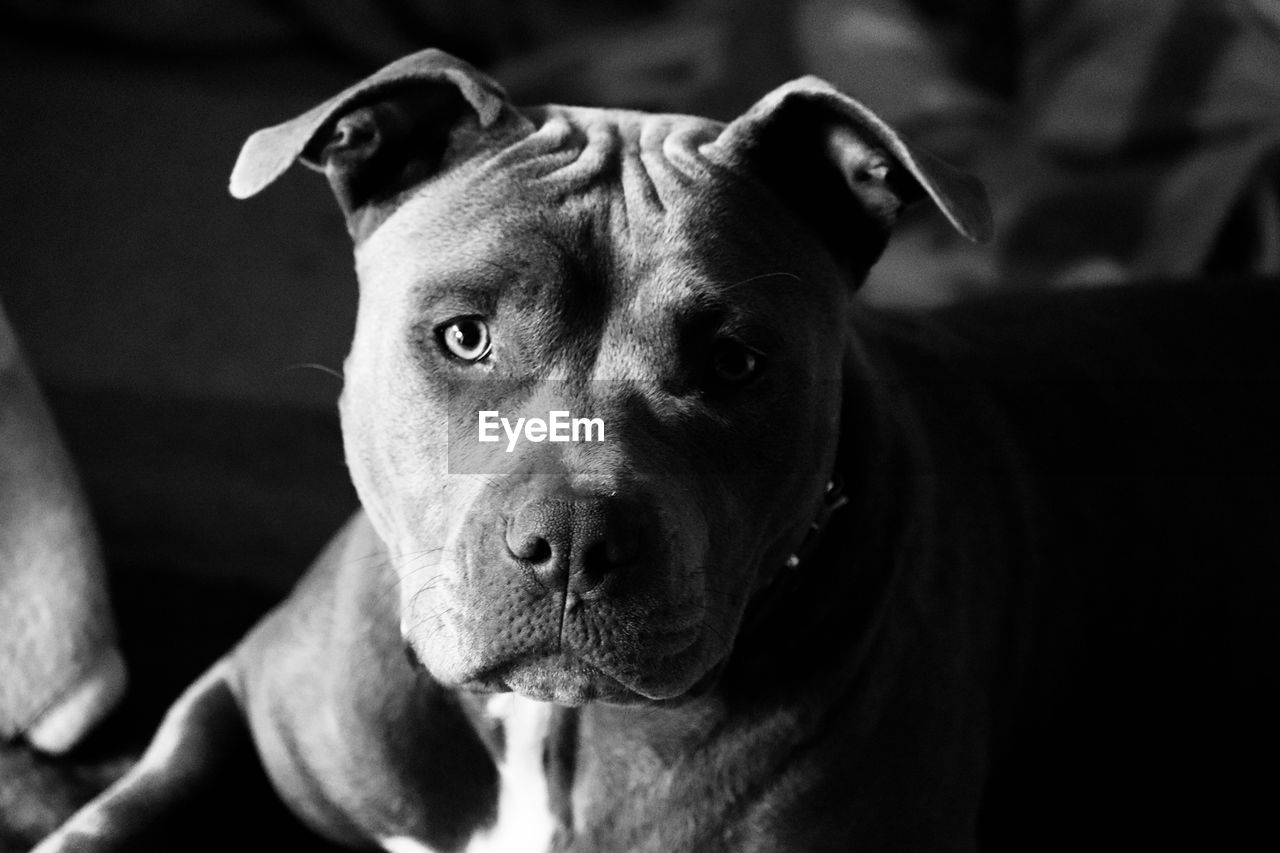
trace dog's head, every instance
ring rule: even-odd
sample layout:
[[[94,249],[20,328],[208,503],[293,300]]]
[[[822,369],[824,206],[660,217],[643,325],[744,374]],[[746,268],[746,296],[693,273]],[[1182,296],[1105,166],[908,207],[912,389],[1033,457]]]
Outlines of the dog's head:
[[[503,689],[558,702],[662,700],[682,696],[709,677],[731,652],[746,606],[795,552],[819,506],[836,457],[849,295],[878,256],[902,205],[928,195],[964,234],[981,240],[991,227],[980,185],[910,147],[865,108],[815,78],[787,83],[729,125],[692,117],[557,107],[516,109],[497,84],[456,58],[430,50],[407,57],[289,123],[258,132],[246,143],[232,178],[233,195],[252,196],[298,159],[327,175],[353,235],[361,294],[340,407],[348,461],[360,498],[397,567],[403,636],[435,677],[450,685]]]

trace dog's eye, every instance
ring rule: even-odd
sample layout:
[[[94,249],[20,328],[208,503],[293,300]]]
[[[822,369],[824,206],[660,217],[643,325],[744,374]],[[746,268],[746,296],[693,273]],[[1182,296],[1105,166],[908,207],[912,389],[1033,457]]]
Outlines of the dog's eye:
[[[720,340],[713,345],[711,353],[711,366],[716,378],[723,383],[741,384],[754,378],[763,368],[764,359],[759,353],[736,341],[728,340]]]
[[[478,362],[489,356],[492,346],[489,328],[485,321],[478,317],[457,317],[439,326],[435,330],[437,341],[445,355],[451,358],[469,362]]]

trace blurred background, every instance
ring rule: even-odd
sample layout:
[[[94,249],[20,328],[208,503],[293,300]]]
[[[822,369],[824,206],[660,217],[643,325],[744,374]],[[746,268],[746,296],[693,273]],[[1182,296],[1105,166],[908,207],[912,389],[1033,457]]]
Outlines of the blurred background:
[[[263,197],[239,204],[226,195],[226,180],[241,142],[254,129],[289,118],[395,57],[424,46],[440,46],[495,74],[519,101],[621,105],[732,117],[774,85],[803,73],[817,73],[862,100],[921,144],[977,172],[992,188],[1001,234],[989,251],[962,246],[922,210],[867,290],[869,299],[927,304],[997,287],[1116,281],[1230,270],[1279,271],[1280,4],[1272,0],[501,0],[129,0],[1,0],[0,9],[1,110],[2,297],[41,374],[78,383],[208,397],[311,404],[331,401],[337,383],[296,363],[340,364],[351,322],[355,289],[344,231],[323,182],[300,170]]]
[[[868,299],[929,304],[996,287],[1097,283],[1237,270],[1279,271],[1280,3],[1270,0],[382,0],[359,3],[285,0],[4,0],[0,1],[1,108],[2,297],[40,372],[56,380],[210,398],[312,404],[332,401],[337,382],[293,364],[339,365],[352,319],[355,288],[341,222],[322,182],[300,170],[263,197],[236,204],[224,190],[240,142],[253,130],[290,117],[393,58],[424,46],[440,46],[495,74],[519,101],[621,105],[732,117],[770,88],[801,73],[817,73],[868,104],[918,142],[980,174],[992,190],[1001,234],[992,248],[977,250],[952,239],[926,210],[913,219],[867,290]]]
[[[987,248],[963,243],[929,210],[911,213],[863,293],[880,304],[930,305],[1006,288],[1149,285],[1170,279],[1280,274],[1280,1],[1264,0],[512,0],[0,0],[0,296],[49,396],[102,528],[123,635],[141,695],[75,769],[0,750],[0,839],[31,837],[111,776],[153,723],[164,701],[283,592],[352,506],[333,409],[352,322],[356,293],[347,237],[324,181],[300,169],[250,202],[233,202],[225,184],[242,141],[254,130],[291,117],[400,55],[427,46],[441,47],[494,74],[520,103],[552,101],[734,116],[775,85],[806,72],[822,76],[872,107],[914,141],[977,173],[991,190],[999,237]]]

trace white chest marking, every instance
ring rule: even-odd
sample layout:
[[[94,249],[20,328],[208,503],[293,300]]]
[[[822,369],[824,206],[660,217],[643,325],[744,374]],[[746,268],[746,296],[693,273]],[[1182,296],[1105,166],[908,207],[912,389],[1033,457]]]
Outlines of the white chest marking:
[[[501,694],[490,699],[485,707],[488,716],[503,723],[505,753],[499,764],[500,784],[497,817],[494,824],[476,833],[465,847],[465,853],[541,853],[549,849],[555,826],[555,819],[550,808],[549,791],[544,769],[544,752],[551,716],[551,706],[510,694]],[[380,846],[389,853],[435,853],[434,849],[410,837],[398,836],[379,839]]]
[[[508,853],[512,851],[541,852],[549,848],[555,826],[555,820],[550,808],[549,792],[544,767],[544,752],[551,715],[551,706],[511,694],[501,694],[489,700],[486,709],[491,717],[502,720],[505,737],[505,752],[499,765],[500,785],[497,820],[492,826],[476,834],[465,848],[466,853]]]
[[[434,848],[429,847],[413,838],[400,836],[381,839],[379,844],[388,853],[437,853]]]

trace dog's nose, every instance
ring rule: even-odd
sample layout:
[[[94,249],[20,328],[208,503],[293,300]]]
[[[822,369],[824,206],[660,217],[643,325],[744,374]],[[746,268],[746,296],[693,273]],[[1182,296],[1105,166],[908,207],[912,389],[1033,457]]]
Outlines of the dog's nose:
[[[614,501],[590,499],[577,500],[539,499],[527,503],[511,518],[505,538],[510,554],[530,567],[537,579],[548,588],[583,593],[602,587],[621,570],[638,559],[643,543],[640,526],[636,520],[634,511],[628,511]]]

